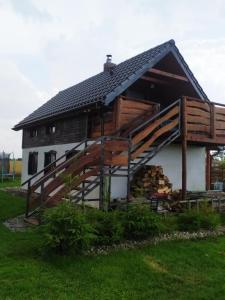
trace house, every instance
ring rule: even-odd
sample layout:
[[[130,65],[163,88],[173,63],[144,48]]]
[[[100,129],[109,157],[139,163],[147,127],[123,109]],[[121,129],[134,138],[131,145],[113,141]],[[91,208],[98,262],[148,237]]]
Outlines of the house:
[[[204,190],[210,188],[210,150],[215,149],[225,144],[225,105],[211,102],[196,79],[173,41],[173,39],[116,65],[112,62],[112,58],[109,54],[102,72],[86,80],[60,92],[47,102],[15,126],[13,130],[23,130],[23,160],[22,181],[28,190],[28,212],[32,193],[36,191],[41,192],[35,201],[49,206],[57,204],[64,196],[67,188],[63,176],[79,175],[79,179],[74,181],[71,194],[72,199],[77,202],[84,200],[91,201],[99,201],[101,207],[104,196],[105,178],[109,179],[109,191],[112,198],[130,196],[130,182],[136,172],[146,164],[161,165],[165,173],[173,184],[173,189],[182,189],[182,194],[184,198],[186,191]]]

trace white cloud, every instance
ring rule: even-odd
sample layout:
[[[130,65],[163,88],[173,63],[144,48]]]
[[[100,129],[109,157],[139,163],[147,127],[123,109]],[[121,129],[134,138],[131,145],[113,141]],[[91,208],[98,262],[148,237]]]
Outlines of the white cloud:
[[[21,156],[21,135],[11,130],[12,127],[38,106],[40,106],[44,101],[43,95],[40,95],[40,91],[36,90],[32,83],[24,75],[20,73],[15,64],[9,61],[0,61],[0,92],[1,90],[0,99],[0,151],[4,150],[7,152],[12,152],[14,151],[17,156]]]
[[[161,0],[94,0],[0,0],[0,100],[0,148],[13,149],[20,154],[21,137],[19,133],[12,132],[10,128],[59,90],[74,84],[87,77],[101,71],[107,53],[113,54],[113,59],[116,63],[143,51],[170,38],[174,38],[180,50],[190,67],[210,98],[216,101],[225,101],[225,84],[223,79],[225,70],[225,38],[224,34],[225,22],[225,2],[221,0],[208,1],[185,0],[181,1],[173,0],[167,1]]]
[[[212,39],[197,41],[199,40],[193,40],[187,41],[182,44],[183,51],[182,51],[185,57],[190,62],[190,66],[200,83],[206,92],[210,100],[216,102],[225,103],[225,84],[224,80],[225,68],[225,38],[223,39]]]

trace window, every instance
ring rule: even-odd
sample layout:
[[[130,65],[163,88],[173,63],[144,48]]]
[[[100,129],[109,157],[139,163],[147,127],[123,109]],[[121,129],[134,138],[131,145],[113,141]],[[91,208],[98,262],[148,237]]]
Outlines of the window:
[[[29,153],[28,166],[28,175],[33,175],[37,172],[38,160],[38,152],[31,152]]]
[[[50,135],[55,133],[56,131],[56,126],[52,124],[50,126],[49,124],[46,128],[46,134]]]
[[[46,167],[50,164],[53,163],[56,159],[56,152],[54,151],[48,151],[50,152],[45,152],[44,165],[44,167]],[[57,164],[52,164],[52,165],[48,167],[50,168],[46,168],[44,173],[46,174],[47,173],[51,171],[56,165]]]
[[[30,131],[30,137],[37,137],[38,136],[38,132],[37,128],[31,128]]]

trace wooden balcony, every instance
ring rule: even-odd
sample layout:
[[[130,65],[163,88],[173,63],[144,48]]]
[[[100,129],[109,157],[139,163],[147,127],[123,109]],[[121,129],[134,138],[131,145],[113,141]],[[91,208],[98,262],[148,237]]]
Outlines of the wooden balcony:
[[[217,103],[211,102],[203,102],[202,100],[188,97],[183,97],[183,122],[185,122],[185,129],[186,133],[187,141],[191,142],[195,142],[205,144],[225,145],[225,105]]]
[[[148,118],[156,114],[160,111],[160,105],[156,102],[128,97],[120,96],[114,103],[111,111],[107,112],[104,117],[104,135],[114,135],[116,131],[123,127],[127,125],[131,126],[134,126],[136,121],[140,126],[140,120],[144,121]],[[91,137],[94,138],[101,136],[101,130],[100,119],[97,115],[93,120],[91,133]]]

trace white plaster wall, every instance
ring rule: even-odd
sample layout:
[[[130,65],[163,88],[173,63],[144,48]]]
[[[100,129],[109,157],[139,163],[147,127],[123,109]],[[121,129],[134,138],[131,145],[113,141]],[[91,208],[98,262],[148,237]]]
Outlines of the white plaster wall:
[[[169,145],[156,155],[147,165],[160,165],[163,167],[164,173],[168,177],[170,181],[173,185],[173,190],[181,188],[182,184],[182,159],[181,146],[177,145]],[[187,189],[192,191],[196,191],[205,190],[205,147],[193,146],[188,146],[187,151]]]
[[[66,151],[70,150],[78,144],[76,143],[69,143],[71,144],[56,145],[44,146],[40,147],[28,148],[23,149],[22,154],[22,162],[23,160],[22,169],[22,173],[21,182],[25,182],[28,179],[34,175],[28,175],[28,166],[29,152],[38,152],[38,165],[37,172],[41,171],[44,167],[44,158],[45,152],[48,152],[52,150],[56,151],[56,158],[58,158],[63,155],[64,155]],[[82,150],[82,147],[77,148]],[[35,181],[38,180],[36,176]],[[61,161],[57,162],[60,163],[60,162]]]
[[[164,174],[168,177],[173,186],[173,190],[181,189],[182,185],[182,160],[181,145],[169,145],[161,151],[152,159],[146,165],[159,165],[163,167]],[[191,191],[205,191],[205,147],[193,146],[188,146],[187,151],[187,189]],[[127,178],[122,177],[120,178],[116,177],[112,179],[112,198],[122,197],[126,197]]]
[[[181,146],[177,145],[169,145],[157,154],[147,165],[160,165],[163,167],[164,173],[168,177],[170,181],[173,185],[173,190],[181,188],[182,180],[181,182],[182,174],[182,170],[181,166],[182,162],[181,150]],[[187,149],[187,189],[194,191],[205,190],[205,148],[203,147],[189,146]],[[57,158],[66,153],[64,152],[74,147],[77,143],[70,144],[56,145],[32,148],[23,149],[23,159],[22,178],[22,182],[26,181],[30,177],[27,173],[29,152],[35,151],[38,152],[38,171],[44,168],[44,153],[53,150],[57,152]],[[111,196],[113,198],[122,197],[126,197],[127,179],[124,177],[112,177]],[[99,189],[97,188],[89,194],[87,198],[98,198],[99,194]]]

